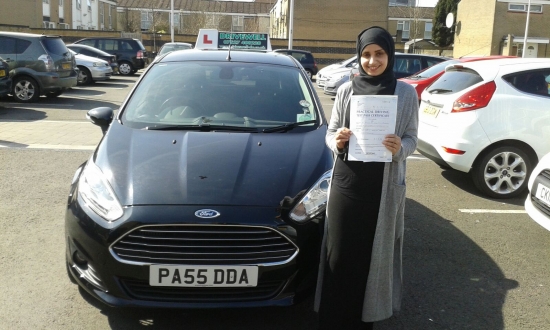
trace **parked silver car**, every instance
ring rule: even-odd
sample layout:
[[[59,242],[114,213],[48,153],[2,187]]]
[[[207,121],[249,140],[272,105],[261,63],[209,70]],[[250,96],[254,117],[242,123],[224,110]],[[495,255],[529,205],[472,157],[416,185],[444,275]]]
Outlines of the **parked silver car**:
[[[317,72],[316,77],[317,86],[321,88],[325,86],[325,82],[330,75],[336,70],[346,69],[349,72],[357,62],[356,55],[346,60],[326,66]]]
[[[97,58],[75,53],[74,51],[70,50],[75,57],[76,62],[79,72],[77,81],[78,85],[87,85],[97,81],[103,80],[107,80],[111,78],[113,71],[110,65],[107,61],[103,60]]]

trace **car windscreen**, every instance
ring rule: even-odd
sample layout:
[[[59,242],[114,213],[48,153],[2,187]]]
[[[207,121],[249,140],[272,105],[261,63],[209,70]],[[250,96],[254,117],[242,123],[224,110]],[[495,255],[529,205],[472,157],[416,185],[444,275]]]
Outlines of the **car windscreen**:
[[[460,61],[456,60],[449,60],[447,61],[441,62],[430,67],[414,76],[411,76],[415,79],[418,79],[429,78],[443,71],[444,71],[445,67],[451,64],[460,63]]]
[[[464,69],[457,71],[447,71],[426,89],[428,92],[434,94],[450,94],[458,92],[483,81],[482,77],[474,71],[469,69]]]
[[[67,54],[68,50],[65,44],[62,40],[61,38],[57,38],[47,37],[42,39],[42,45],[43,43],[45,49],[51,54],[52,54],[63,56],[66,52]]]
[[[263,64],[232,62],[205,62],[172,62],[155,64],[142,79],[122,111],[122,124],[137,128],[170,125],[198,126],[207,124],[215,126],[250,127],[261,129],[278,126],[288,123],[304,122],[318,119],[318,112],[308,84],[298,68]],[[314,123],[309,123],[306,127],[313,127]]]

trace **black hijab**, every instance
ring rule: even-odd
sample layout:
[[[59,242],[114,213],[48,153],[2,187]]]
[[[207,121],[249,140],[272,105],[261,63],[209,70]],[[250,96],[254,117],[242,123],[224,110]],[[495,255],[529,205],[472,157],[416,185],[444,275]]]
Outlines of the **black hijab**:
[[[358,67],[361,75],[355,77],[352,81],[353,91],[355,95],[393,95],[396,87],[397,81],[394,75],[393,71],[395,47],[393,37],[384,29],[378,26],[374,26],[362,31],[358,36],[356,53],[357,51]],[[370,44],[377,44],[388,54],[388,63],[386,69],[381,75],[375,76],[371,76],[366,73],[361,64],[361,57],[363,49]]]

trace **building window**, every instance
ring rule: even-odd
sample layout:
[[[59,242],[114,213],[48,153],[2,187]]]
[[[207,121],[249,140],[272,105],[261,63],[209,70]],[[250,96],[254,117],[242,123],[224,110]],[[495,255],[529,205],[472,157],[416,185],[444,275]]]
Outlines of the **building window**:
[[[232,16],[232,31],[237,32],[243,32],[244,30],[244,16]]]
[[[409,0],[390,0],[389,6],[408,6],[409,4]],[[413,3],[412,5],[414,5]]]
[[[153,19],[153,12],[143,11],[141,13],[141,30],[149,30],[151,27]]]
[[[112,30],[112,6],[110,3],[108,6],[109,22],[109,30]]]
[[[102,25],[104,24],[104,7],[103,3],[99,3],[99,24]]]
[[[49,4],[49,0],[42,0],[44,4]]]
[[[76,0],[76,7],[79,11],[81,8],[81,0]]]
[[[90,12],[92,11],[91,2],[90,0],[87,0],[87,5],[89,13]]]
[[[424,35],[424,39],[429,40],[433,39],[432,38],[432,33],[433,23],[431,22],[425,22],[425,28]]]
[[[59,0],[59,7],[62,7],[63,5],[63,0]]]
[[[517,4],[509,3],[508,10],[510,11],[523,12],[527,12],[528,4]],[[535,13],[542,13],[542,5],[531,5],[530,10],[530,12]]]
[[[410,21],[398,21],[397,26],[397,30],[400,31],[398,30],[402,31],[402,39],[409,39],[410,35]]]

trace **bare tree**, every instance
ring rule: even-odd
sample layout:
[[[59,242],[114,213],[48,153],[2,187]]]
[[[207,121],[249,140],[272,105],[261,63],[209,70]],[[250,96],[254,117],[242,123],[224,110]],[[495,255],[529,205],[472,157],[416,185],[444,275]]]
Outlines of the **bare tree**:
[[[140,14],[139,12],[131,11],[126,7],[120,15],[119,14],[121,28],[120,29],[124,32],[139,32],[141,29],[141,19]]]
[[[413,40],[413,44],[412,46],[414,51],[415,45],[415,40],[423,38],[424,32],[424,24],[420,24],[427,19],[431,19],[431,13],[432,9],[428,7],[420,7],[416,5],[416,1],[409,1],[409,5],[404,5],[392,7],[395,14],[398,17],[406,18],[410,23],[409,28],[410,28],[409,33],[410,33],[409,40]]]

